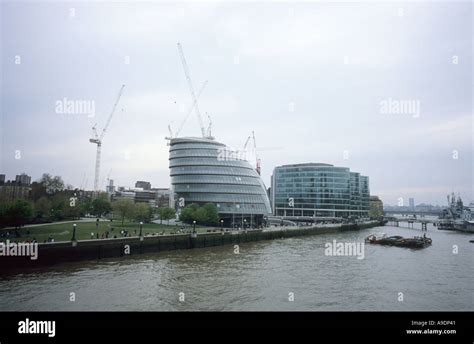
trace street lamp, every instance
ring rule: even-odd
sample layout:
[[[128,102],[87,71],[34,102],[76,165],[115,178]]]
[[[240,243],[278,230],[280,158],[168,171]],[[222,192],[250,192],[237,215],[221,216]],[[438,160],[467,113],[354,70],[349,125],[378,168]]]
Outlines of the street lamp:
[[[73,233],[71,241],[72,241],[72,245],[75,246],[76,246],[77,242],[76,237],[76,230],[77,224],[73,224]]]
[[[243,225],[243,229],[247,228],[246,227],[246,219],[242,220],[244,221]]]
[[[224,220],[222,219],[220,220],[221,226],[221,231],[223,231],[223,226]]]
[[[194,219],[193,224],[193,234],[197,233],[196,232],[195,228],[196,224],[196,222]]]
[[[140,234],[139,232],[140,241],[144,241],[143,240],[142,230],[143,222],[140,222]]]

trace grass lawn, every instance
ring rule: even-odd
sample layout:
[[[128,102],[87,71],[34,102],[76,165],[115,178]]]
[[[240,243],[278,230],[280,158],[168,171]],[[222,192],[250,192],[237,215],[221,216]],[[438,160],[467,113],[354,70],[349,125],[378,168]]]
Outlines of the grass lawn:
[[[46,241],[51,234],[55,242],[62,241],[70,241],[72,237],[73,227],[73,223],[63,223],[61,224],[50,224],[42,226],[26,228],[19,230],[21,237],[17,238],[13,235],[9,237],[1,237],[0,241],[4,241],[8,239],[11,241],[25,241],[35,239],[40,243]],[[129,235],[134,236],[138,236],[140,231],[138,223],[124,222],[123,228],[120,221],[100,221],[98,227],[99,239],[105,231],[109,231],[109,238],[113,238],[114,234],[118,238],[122,237],[120,233],[122,229],[128,231]],[[178,226],[165,225],[166,221],[163,221],[164,225],[152,223],[143,225],[143,234],[148,235],[163,233],[168,234],[173,233],[182,227]],[[97,231],[95,222],[78,222],[76,229],[76,239],[79,240],[91,239],[91,233],[94,233],[95,239]],[[197,233],[204,233],[211,228],[203,227],[196,227]],[[187,225],[186,229],[192,229],[192,226]],[[113,226],[114,230],[110,230]]]

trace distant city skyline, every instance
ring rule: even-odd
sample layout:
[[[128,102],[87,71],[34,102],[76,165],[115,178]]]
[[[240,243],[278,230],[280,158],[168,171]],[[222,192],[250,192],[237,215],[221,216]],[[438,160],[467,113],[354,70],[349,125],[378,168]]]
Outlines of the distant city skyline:
[[[155,187],[169,187],[168,147],[164,138],[169,135],[168,123],[175,132],[186,116],[191,101],[176,45],[182,43],[196,91],[209,80],[199,100],[199,106],[206,126],[210,115],[215,139],[240,150],[254,129],[262,165],[262,177],[268,188],[274,167],[294,163],[326,163],[350,168],[370,177],[370,194],[379,196],[384,203],[396,205],[400,199],[445,206],[447,193],[460,194],[466,204],[474,200],[473,163],[472,64],[472,6],[470,2],[440,3],[356,3],[349,5],[326,3],[247,3],[219,4],[211,3],[181,4],[1,3],[2,45],[0,173],[11,179],[24,172],[36,180],[44,173],[61,176],[66,183],[79,187],[87,180],[87,189],[93,189],[96,146],[90,143],[92,125],[103,128],[121,84],[126,84],[123,96],[103,143],[100,184],[104,191],[107,175],[119,186],[133,187],[136,181],[148,181]],[[193,112],[184,125],[180,136],[200,136],[197,117]],[[71,107],[72,112],[67,111],[67,101],[85,101],[85,108]]]

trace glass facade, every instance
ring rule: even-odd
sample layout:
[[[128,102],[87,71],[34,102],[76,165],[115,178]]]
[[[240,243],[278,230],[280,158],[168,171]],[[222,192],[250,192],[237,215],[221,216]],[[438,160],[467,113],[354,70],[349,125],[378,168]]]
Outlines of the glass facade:
[[[211,139],[203,138],[176,138],[170,140],[170,151],[169,162],[173,201],[178,211],[184,206],[194,203],[201,205],[207,203],[212,203],[217,206],[220,216],[224,221],[224,226],[245,227],[253,227],[262,225],[266,216],[271,215],[270,202],[263,182],[260,176],[248,161],[237,159],[235,154],[230,154],[231,150],[223,144]]]
[[[362,217],[368,216],[369,208],[369,181],[367,177],[355,172],[351,172],[348,168],[319,163],[308,163],[304,164],[287,165],[276,167],[273,172],[271,194],[273,214],[277,216],[295,217],[346,218],[351,216]]]

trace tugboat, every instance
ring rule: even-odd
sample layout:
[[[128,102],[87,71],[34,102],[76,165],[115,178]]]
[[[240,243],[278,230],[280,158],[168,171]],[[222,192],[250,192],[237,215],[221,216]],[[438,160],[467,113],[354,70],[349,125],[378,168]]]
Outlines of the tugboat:
[[[425,233],[422,238],[417,236],[410,238],[405,238],[401,236],[390,236],[388,237],[383,233],[379,234],[372,234],[368,236],[365,240],[366,243],[373,244],[402,247],[413,248],[424,248],[432,244],[432,239],[427,237]]]

